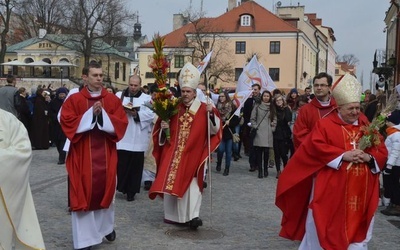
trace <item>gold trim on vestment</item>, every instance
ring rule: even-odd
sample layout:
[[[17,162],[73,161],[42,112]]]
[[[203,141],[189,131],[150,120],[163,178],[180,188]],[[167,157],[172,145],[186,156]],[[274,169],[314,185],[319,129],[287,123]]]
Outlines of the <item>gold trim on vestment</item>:
[[[175,183],[177,171],[181,160],[182,154],[189,136],[192,124],[194,119],[193,117],[196,112],[200,106],[196,107],[195,102],[191,105],[192,106],[187,108],[185,113],[178,118],[179,129],[178,130],[178,135],[177,146],[172,158],[171,166],[168,175],[165,187],[166,190],[172,191],[173,187]]]

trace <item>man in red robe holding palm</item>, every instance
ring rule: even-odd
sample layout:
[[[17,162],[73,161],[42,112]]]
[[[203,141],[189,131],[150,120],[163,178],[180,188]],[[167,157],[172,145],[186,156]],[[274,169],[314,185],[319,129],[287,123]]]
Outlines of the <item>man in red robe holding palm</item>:
[[[71,143],[66,163],[69,179],[70,208],[72,212],[72,225],[74,249],[89,249],[93,246],[102,242],[103,237],[110,241],[115,240],[114,221],[114,207],[113,202],[116,189],[116,179],[117,157],[116,143],[123,137],[128,123],[124,110],[119,99],[113,94],[108,93],[103,86],[103,75],[101,65],[92,62],[88,67],[88,74],[82,77],[87,84],[79,93],[73,95],[64,102],[61,112],[61,125],[64,132]]]
[[[222,137],[221,129],[222,127],[218,112],[211,103],[207,104],[203,103],[196,98],[196,90],[200,77],[199,71],[191,63],[187,63],[182,69],[179,78],[179,82],[181,90],[181,102],[178,106],[178,113],[171,118],[169,123],[159,119],[156,123],[153,130],[154,155],[157,167],[157,174],[149,192],[149,197],[154,200],[157,195],[164,197],[164,218],[166,223],[187,223],[192,229],[196,229],[203,224],[199,216],[203,187],[204,165],[208,156],[208,139],[210,136],[210,149],[212,153],[218,146]],[[165,130],[170,128],[170,140],[166,140]],[[208,123],[210,123],[210,135],[208,135]]]
[[[358,144],[363,136],[362,128],[370,123],[360,111],[361,86],[353,76],[347,74],[333,86],[333,95],[338,105],[338,109],[316,123],[315,127],[293,156],[279,178],[276,197],[276,204],[283,212],[280,236],[293,240],[302,240],[299,249],[367,249],[367,243],[371,239],[374,215],[378,205],[379,193],[379,172],[383,168],[387,158],[387,152],[382,136],[378,135],[380,141],[372,142],[372,146],[361,150]]]

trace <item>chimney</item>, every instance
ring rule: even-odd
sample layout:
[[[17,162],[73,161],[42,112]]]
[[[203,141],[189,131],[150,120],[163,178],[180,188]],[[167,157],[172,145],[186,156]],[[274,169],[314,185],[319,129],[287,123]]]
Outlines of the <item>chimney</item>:
[[[47,33],[47,31],[46,30],[41,28],[40,30],[39,28],[39,36],[37,36],[41,39],[44,38]]]
[[[173,17],[173,30],[175,30],[181,28],[183,26],[183,22],[184,18],[183,14],[174,14]]]
[[[236,0],[228,0],[228,7],[227,11],[230,11],[237,6],[236,4]]]

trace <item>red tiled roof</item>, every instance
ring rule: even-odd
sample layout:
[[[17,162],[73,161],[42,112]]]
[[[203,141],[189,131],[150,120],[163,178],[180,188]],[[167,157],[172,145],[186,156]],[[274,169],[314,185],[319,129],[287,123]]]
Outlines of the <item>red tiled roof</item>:
[[[202,18],[200,19],[197,27],[204,27],[200,33],[214,32],[223,33],[269,33],[292,32],[297,32],[297,29],[289,23],[278,17],[254,1],[249,1],[238,6],[216,18]],[[190,23],[166,35],[165,36],[166,48],[171,47],[187,47],[184,45],[185,39],[185,34],[197,32],[193,23]],[[240,17],[245,14],[252,16],[251,26],[240,26]],[[141,47],[149,48],[153,47],[152,43],[150,42]]]

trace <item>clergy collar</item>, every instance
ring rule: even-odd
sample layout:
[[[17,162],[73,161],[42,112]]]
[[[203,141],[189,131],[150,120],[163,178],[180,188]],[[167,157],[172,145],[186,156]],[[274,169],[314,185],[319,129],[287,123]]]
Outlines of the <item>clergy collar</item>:
[[[126,97],[130,97],[139,98],[141,96],[142,92],[141,90],[140,90],[135,93],[131,93],[129,90],[129,86],[126,90],[125,88],[124,95]]]
[[[327,101],[320,101],[319,99],[315,97],[317,101],[321,104],[321,106],[325,107],[330,105],[331,99],[330,95],[329,98]]]
[[[86,87],[89,93],[94,94],[100,94],[102,90],[103,89],[97,90],[99,91],[95,91],[91,90],[87,85]]]
[[[185,107],[190,107],[193,103],[196,98],[193,99],[188,103],[187,104],[183,103]]]
[[[337,112],[338,116],[342,122],[347,123],[345,124],[349,124],[350,123],[345,122],[341,116],[339,112]],[[351,124],[357,126],[358,124],[358,119],[353,123]]]

